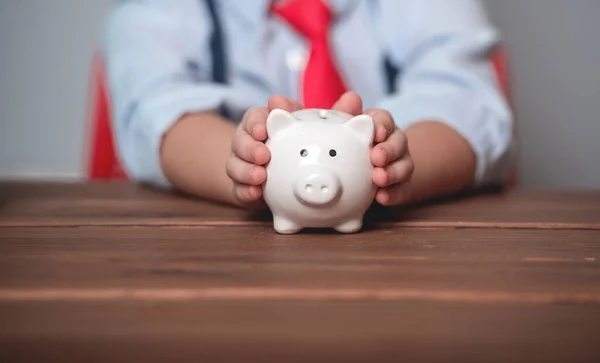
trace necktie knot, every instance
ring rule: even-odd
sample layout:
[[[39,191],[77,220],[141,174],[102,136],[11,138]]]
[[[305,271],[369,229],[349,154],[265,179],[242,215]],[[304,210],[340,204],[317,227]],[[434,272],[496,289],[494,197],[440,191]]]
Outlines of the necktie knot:
[[[328,41],[329,29],[332,18],[331,11],[322,0],[289,0],[282,4],[272,5],[272,12],[278,15],[299,33],[309,40],[310,54],[302,79],[302,98],[305,108],[331,108],[344,92],[346,88],[339,72],[336,67]]]
[[[272,5],[272,11],[284,19],[288,24],[305,37],[313,41],[317,41],[326,39],[331,21],[332,16],[329,7],[321,0],[291,0]]]

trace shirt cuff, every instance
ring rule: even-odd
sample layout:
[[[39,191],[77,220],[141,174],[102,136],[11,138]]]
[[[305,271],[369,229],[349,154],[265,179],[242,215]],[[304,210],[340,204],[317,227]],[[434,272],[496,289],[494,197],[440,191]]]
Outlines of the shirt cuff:
[[[212,111],[219,112],[226,102],[228,90],[225,86],[217,85],[179,84],[166,87],[155,93],[144,98],[144,100],[138,103],[128,127],[123,132],[125,140],[119,143],[121,147],[121,152],[124,156],[128,171],[136,180],[167,189],[173,188],[165,176],[160,164],[160,149],[165,132],[186,113],[205,111]]]
[[[397,126],[403,129],[420,122],[434,120],[446,124],[464,137],[473,149],[476,156],[476,166],[474,178],[476,186],[496,181],[502,178],[502,174],[506,173],[507,153],[512,142],[512,131],[510,115],[502,113],[464,93],[458,94],[436,94],[409,93],[387,99],[381,102],[379,107],[388,110],[394,119]]]

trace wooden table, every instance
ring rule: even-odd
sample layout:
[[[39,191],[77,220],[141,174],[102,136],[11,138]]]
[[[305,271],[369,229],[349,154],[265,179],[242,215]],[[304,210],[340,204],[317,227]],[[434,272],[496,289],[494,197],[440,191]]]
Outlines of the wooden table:
[[[549,362],[600,361],[600,191],[532,192],[470,196],[402,209],[375,209],[368,214],[365,231],[348,236],[326,231],[312,231],[292,236],[275,235],[268,217],[125,183],[94,184],[0,183],[0,361],[73,362],[150,362],[159,361],[230,362],[263,361],[389,362],[488,362],[492,361]]]

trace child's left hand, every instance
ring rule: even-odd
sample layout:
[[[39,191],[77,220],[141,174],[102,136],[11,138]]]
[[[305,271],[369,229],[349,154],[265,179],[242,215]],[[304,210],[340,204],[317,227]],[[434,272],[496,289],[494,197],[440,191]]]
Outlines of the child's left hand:
[[[362,113],[369,115],[373,118],[375,125],[375,131],[374,146],[371,152],[371,161],[374,166],[373,175],[373,182],[380,187],[375,198],[378,203],[385,206],[393,206],[403,204],[409,200],[411,193],[411,180],[414,169],[414,164],[409,151],[407,137],[396,125],[390,113],[382,109],[370,109],[362,112],[362,101],[356,93],[348,92],[342,96],[333,108],[356,115]]]
[[[373,109],[363,112],[373,117],[375,124],[375,145],[371,152],[371,160],[375,168],[373,171],[373,182],[380,187],[376,195],[376,200],[381,204],[387,206],[398,205],[407,202],[411,194],[411,178],[414,171],[414,164],[409,151],[407,137],[395,124],[392,117],[389,112],[381,109]]]

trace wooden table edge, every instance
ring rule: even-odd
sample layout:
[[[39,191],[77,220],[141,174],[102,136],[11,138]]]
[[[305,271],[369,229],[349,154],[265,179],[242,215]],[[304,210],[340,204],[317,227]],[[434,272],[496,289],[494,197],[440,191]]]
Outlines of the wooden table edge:
[[[0,228],[75,228],[98,227],[136,227],[141,228],[145,227],[164,228],[207,228],[230,227],[272,227],[272,222],[256,221],[213,220],[209,221],[173,220],[134,220],[130,221],[95,221],[91,222],[69,221],[0,221]],[[369,226],[373,228],[395,229],[404,228],[424,228],[459,229],[463,228],[482,229],[502,229],[567,230],[600,230],[600,223],[541,222],[468,222],[452,221],[448,222],[430,221],[404,221],[400,222],[386,222],[374,223]]]
[[[483,303],[562,304],[600,304],[600,292],[578,293],[546,292],[477,291],[471,290],[435,290],[406,288],[308,288],[246,286],[242,287],[172,288],[122,288],[118,287],[96,288],[50,288],[0,289],[0,302],[48,302],[71,301],[87,302],[158,301],[183,302],[222,300],[220,301],[266,301],[270,300],[287,301],[419,301],[446,302]]]

